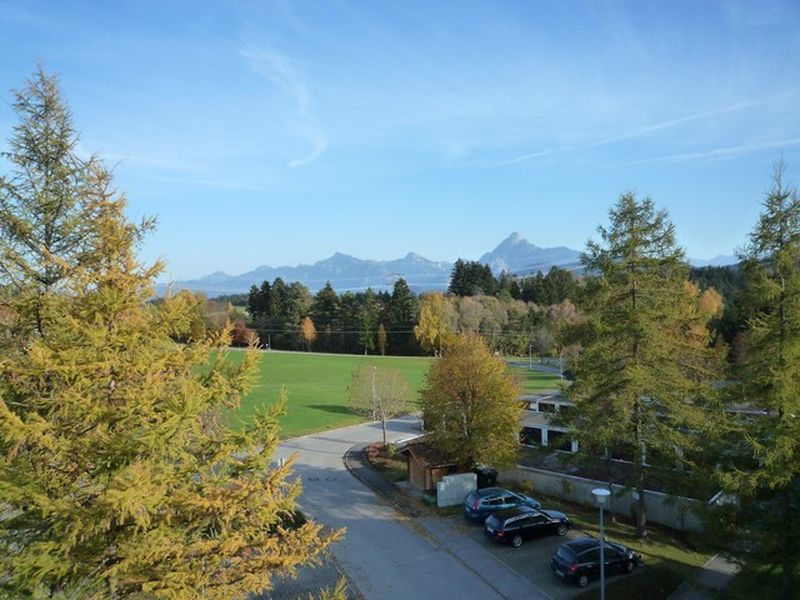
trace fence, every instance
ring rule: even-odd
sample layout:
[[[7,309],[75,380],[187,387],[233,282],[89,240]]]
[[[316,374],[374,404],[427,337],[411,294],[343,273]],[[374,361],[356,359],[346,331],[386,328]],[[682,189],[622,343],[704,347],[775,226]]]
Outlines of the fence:
[[[613,513],[629,516],[633,515],[635,502],[633,490],[617,484],[608,485],[604,482],[530,467],[516,466],[515,468],[501,471],[498,477],[503,481],[530,485],[534,492],[588,506],[597,506],[590,490],[600,487],[608,489],[612,492],[607,509]],[[701,501],[690,498],[670,496],[663,493],[647,490],[644,494],[648,520],[680,531],[702,531],[702,523],[694,511],[702,505]]]

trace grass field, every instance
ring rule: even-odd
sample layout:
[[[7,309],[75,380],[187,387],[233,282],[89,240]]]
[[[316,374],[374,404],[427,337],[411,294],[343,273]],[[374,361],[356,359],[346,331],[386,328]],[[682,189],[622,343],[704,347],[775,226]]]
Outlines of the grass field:
[[[261,355],[258,379],[255,387],[242,401],[240,408],[231,417],[233,423],[247,421],[256,409],[277,400],[280,388],[285,385],[289,393],[287,413],[280,418],[281,436],[287,438],[363,422],[364,418],[354,413],[348,406],[346,394],[352,371],[362,365],[386,366],[398,370],[406,376],[413,391],[415,401],[417,393],[424,385],[424,378],[433,358],[363,356],[284,352],[266,352]],[[515,368],[511,370],[520,375],[525,393],[557,387],[558,378],[538,372]],[[242,352],[234,350],[230,352],[232,360],[239,360]]]

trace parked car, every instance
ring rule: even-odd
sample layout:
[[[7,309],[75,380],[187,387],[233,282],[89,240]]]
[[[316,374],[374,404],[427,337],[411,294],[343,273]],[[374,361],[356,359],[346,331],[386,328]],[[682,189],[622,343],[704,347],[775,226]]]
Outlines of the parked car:
[[[557,511],[533,508],[523,505],[518,507],[493,514],[486,519],[484,526],[484,532],[487,537],[499,542],[509,543],[516,548],[521,546],[524,540],[537,536],[554,533],[560,536],[565,536],[570,527],[570,522],[564,513]]]
[[[483,522],[490,514],[520,506],[527,506],[538,509],[542,506],[538,501],[525,495],[515,493],[503,488],[495,487],[489,487],[472,492],[466,496],[464,505],[465,515],[468,519]]]
[[[586,537],[573,540],[560,546],[551,559],[551,567],[556,575],[565,580],[576,583],[580,587],[585,587],[589,581],[600,577],[600,540]],[[640,564],[640,557],[632,550],[621,544],[606,542],[604,547],[605,571],[606,576],[616,573],[629,573]]]

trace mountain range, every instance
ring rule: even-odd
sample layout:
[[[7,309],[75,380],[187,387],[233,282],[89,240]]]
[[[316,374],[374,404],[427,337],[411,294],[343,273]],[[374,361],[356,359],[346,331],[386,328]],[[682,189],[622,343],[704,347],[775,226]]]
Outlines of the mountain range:
[[[251,286],[280,277],[286,282],[300,281],[313,292],[323,287],[328,280],[337,291],[362,291],[371,286],[375,290],[390,290],[397,279],[404,278],[414,292],[446,289],[453,266],[451,262],[430,260],[413,252],[400,259],[385,261],[365,260],[337,252],[330,257],[310,265],[272,267],[264,265],[241,275],[234,275],[218,272],[193,280],[177,281],[171,284],[172,289],[185,289],[204,292],[210,297],[247,292]],[[530,243],[518,233],[512,233],[491,251],[481,256],[479,262],[488,265],[497,276],[504,271],[517,275],[531,275],[539,271],[546,272],[553,266],[575,271],[581,270],[580,251],[564,247],[543,248]],[[689,261],[696,266],[716,266],[735,263],[736,258],[719,256],[709,261]],[[160,283],[157,290],[162,295],[167,286]]]

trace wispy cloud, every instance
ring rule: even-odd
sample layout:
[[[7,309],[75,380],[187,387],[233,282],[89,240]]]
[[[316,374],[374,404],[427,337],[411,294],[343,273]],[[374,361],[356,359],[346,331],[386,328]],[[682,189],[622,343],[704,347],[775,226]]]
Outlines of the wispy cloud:
[[[683,124],[711,119],[726,114],[750,108],[756,105],[757,101],[743,101],[721,108],[692,114],[644,126],[629,132],[595,141],[582,144],[568,145],[560,147],[547,149],[521,155],[514,158],[489,164],[488,167],[507,166],[559,152],[567,152],[584,150],[612,144],[628,140],[645,137],[653,133],[672,128]]]
[[[761,151],[800,145],[800,138],[792,138],[788,139],[768,141],[731,146],[700,151],[696,152],[676,154],[657,157],[624,163],[629,165],[638,164],[661,163],[675,163],[693,160],[724,158],[743,155]]]
[[[252,69],[288,97],[291,101],[295,122],[289,127],[295,134],[305,139],[311,147],[309,152],[304,156],[290,160],[288,166],[295,168],[305,165],[315,160],[324,153],[328,146],[328,138],[326,132],[316,124],[313,114],[313,98],[304,76],[287,57],[282,54],[260,48],[248,47],[240,51],[240,55],[246,60]]]
[[[744,101],[722,108],[693,114],[645,126],[631,132],[602,140],[582,145],[576,147],[576,149],[586,149],[615,143],[617,142],[646,136],[651,133],[668,129],[682,124],[710,119],[715,117],[749,108],[757,104],[755,101]]]
[[[511,165],[532,159],[552,154],[563,149],[550,148],[518,156],[514,158],[489,164],[487,167],[497,167]]]

